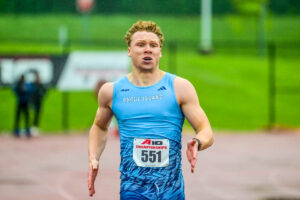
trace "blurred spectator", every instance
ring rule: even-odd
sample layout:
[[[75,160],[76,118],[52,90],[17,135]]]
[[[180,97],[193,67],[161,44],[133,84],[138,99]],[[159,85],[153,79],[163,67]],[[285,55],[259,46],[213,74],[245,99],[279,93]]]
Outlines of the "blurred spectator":
[[[16,110],[15,114],[14,129],[14,135],[17,137],[21,136],[20,135],[20,128],[19,126],[21,114],[25,115],[24,116],[25,124],[25,130],[27,137],[31,137],[29,119],[29,110],[30,92],[30,87],[29,85],[25,83],[25,78],[24,74],[22,74],[17,82],[13,87],[13,90],[16,96],[17,100]]]
[[[46,88],[41,82],[39,74],[37,71],[34,71],[34,81],[31,85],[31,89],[32,89],[31,95],[30,102],[33,108],[34,112],[33,124],[32,128],[32,132],[33,136],[37,136],[39,133],[39,127],[40,115],[42,104],[43,99],[46,93]]]

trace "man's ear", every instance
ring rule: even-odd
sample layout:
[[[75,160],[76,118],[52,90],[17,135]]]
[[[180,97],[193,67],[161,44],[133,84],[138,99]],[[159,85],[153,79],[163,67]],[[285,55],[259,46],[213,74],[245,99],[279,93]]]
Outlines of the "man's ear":
[[[129,46],[127,50],[127,54],[130,58],[131,56],[131,50]]]

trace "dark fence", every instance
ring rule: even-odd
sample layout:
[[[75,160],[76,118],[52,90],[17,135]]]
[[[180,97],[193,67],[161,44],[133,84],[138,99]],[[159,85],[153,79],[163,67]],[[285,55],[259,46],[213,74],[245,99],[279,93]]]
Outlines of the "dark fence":
[[[268,81],[269,79],[269,120],[268,125],[269,123],[269,129],[271,129],[275,127],[277,121],[276,116],[277,112],[276,108],[277,100],[279,95],[291,95],[300,94],[300,80],[298,85],[286,85],[284,82],[283,84],[278,81],[276,77],[277,72],[276,59],[278,52],[278,46],[277,46],[273,43],[269,43],[268,46],[268,64],[269,68],[268,72],[269,76]],[[300,46],[298,46],[298,50],[300,50]]]
[[[300,51],[300,45],[299,41],[280,43],[276,43],[269,41],[266,46],[265,52],[265,56],[267,56],[268,62],[268,78],[267,76],[269,90],[268,95],[268,111],[269,115],[268,126],[271,130],[277,122],[276,116],[278,113],[276,109],[279,95],[289,95],[300,94],[300,81],[298,85],[286,85],[277,79],[276,75],[278,70],[277,61],[278,57],[292,57],[293,59],[297,59]],[[59,78],[65,62],[72,46],[81,45],[85,47],[94,46],[99,46],[99,50],[103,47],[114,47],[120,49],[126,49],[126,45],[123,40],[113,40],[101,39],[85,41],[73,39],[67,42],[59,55],[35,55],[34,57],[46,57],[50,58],[54,64],[53,75],[54,78],[51,82],[51,86],[55,87],[56,83]],[[246,41],[220,41],[214,42],[214,46],[213,53],[222,53],[234,55],[236,54],[247,55],[251,54],[259,56],[259,53],[257,43]],[[181,41],[168,41],[164,46],[164,51],[166,51],[168,66],[169,66],[168,71],[177,75],[177,60],[178,52],[183,50],[186,48],[190,49],[199,50],[199,45],[198,41],[188,40],[183,40]],[[33,44],[46,44],[59,45],[57,40],[47,40],[18,38],[11,38],[11,41],[17,41],[30,45]],[[63,116],[67,116],[68,110],[68,93],[64,92],[62,95],[63,101],[63,111],[62,109]],[[29,55],[19,55],[17,52],[11,55],[4,55],[0,56],[0,60],[2,58],[25,57]],[[64,130],[68,129],[68,119],[63,117],[62,126]],[[1,79],[0,80],[0,86],[4,87],[9,85],[2,84]],[[7,39],[4,41],[10,41]]]

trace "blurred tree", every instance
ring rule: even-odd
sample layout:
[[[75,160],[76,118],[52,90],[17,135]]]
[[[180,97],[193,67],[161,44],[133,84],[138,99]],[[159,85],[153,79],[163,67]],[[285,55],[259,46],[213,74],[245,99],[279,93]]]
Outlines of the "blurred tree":
[[[230,0],[235,8],[236,8],[239,13],[245,15],[245,16],[249,16],[258,17],[259,16],[261,11],[261,7],[266,4],[269,0]]]
[[[214,15],[217,14],[225,14],[234,13],[235,10],[233,5],[232,4],[229,0],[213,0],[212,7],[213,5],[213,11]]]
[[[117,13],[117,6],[121,3],[120,1],[122,0],[103,0],[99,1],[99,0],[98,1],[96,0],[96,5],[95,10],[96,8],[95,12],[103,14],[104,13]]]
[[[149,14],[151,13],[173,15],[199,15],[200,0],[142,0],[95,0],[95,8],[93,9],[93,13],[108,14],[122,13],[135,14]],[[20,14],[27,13],[25,14],[46,13],[77,13],[75,4],[75,0],[21,0],[0,0],[0,13]],[[234,8],[238,11],[248,15],[252,15],[259,12],[259,5],[263,2],[267,3],[269,1],[261,0],[213,0],[213,7],[214,15],[227,14],[233,14]],[[276,14],[300,14],[300,5],[299,0],[273,0],[269,2],[271,11]]]
[[[299,0],[271,0],[269,4],[269,7],[272,12],[278,14],[300,14],[300,4]]]
[[[50,1],[50,0],[46,1],[36,1],[36,9],[38,14],[49,13],[51,13],[53,10],[53,0]]]
[[[254,19],[256,23],[257,40],[258,52],[260,56],[264,56],[266,51],[265,27],[265,22],[267,11],[267,4],[270,0],[230,0],[240,15],[241,15],[248,20]],[[248,25],[248,23],[243,23],[244,25]]]

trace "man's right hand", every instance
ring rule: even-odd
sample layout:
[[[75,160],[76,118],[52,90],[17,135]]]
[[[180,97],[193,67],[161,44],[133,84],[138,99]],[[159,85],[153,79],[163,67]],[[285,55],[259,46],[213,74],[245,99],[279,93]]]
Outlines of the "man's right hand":
[[[92,160],[92,162],[91,160],[89,164],[88,181],[89,195],[92,196],[93,196],[95,192],[95,188],[94,185],[96,177],[98,172],[98,168],[99,162],[96,160]]]

